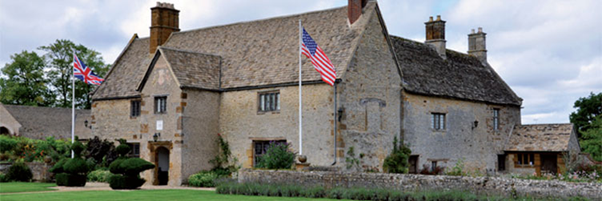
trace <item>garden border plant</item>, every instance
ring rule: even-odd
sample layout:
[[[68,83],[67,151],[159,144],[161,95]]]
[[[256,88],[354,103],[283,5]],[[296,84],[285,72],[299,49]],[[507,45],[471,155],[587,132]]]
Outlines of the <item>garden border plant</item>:
[[[85,186],[87,178],[87,175],[90,169],[86,162],[81,156],[82,151],[86,148],[84,146],[80,141],[76,141],[71,145],[71,149],[73,152],[75,158],[62,159],[53,166],[50,170],[51,172],[56,173],[55,177],[57,186]]]
[[[201,171],[192,175],[188,177],[188,185],[192,186],[201,187],[215,187],[216,181],[223,178],[232,176],[232,174],[236,173],[240,167],[236,165],[238,159],[232,156],[231,151],[229,147],[229,143],[218,133],[218,139],[215,140],[220,149],[218,154],[214,158],[209,161],[214,167],[210,170]]]

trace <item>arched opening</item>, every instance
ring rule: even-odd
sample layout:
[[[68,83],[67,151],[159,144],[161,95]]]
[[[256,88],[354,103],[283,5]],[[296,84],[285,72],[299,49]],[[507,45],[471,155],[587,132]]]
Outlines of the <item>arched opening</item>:
[[[158,173],[157,176],[158,185],[166,185],[168,184],[169,176],[169,154],[170,154],[168,149],[164,147],[160,147],[156,149],[156,161],[157,169],[156,169]]]
[[[8,128],[4,127],[0,127],[0,135],[10,135],[10,130],[9,132]]]

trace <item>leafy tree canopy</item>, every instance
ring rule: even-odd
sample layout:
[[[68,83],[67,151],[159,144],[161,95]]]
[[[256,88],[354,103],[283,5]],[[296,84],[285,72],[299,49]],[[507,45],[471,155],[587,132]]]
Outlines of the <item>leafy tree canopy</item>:
[[[595,94],[592,92],[589,96],[580,98],[575,102],[574,107],[578,110],[570,114],[570,120],[576,127],[578,131],[580,143],[583,152],[590,153],[595,160],[602,161],[602,92]]]
[[[51,91],[47,86],[50,81],[44,77],[44,67],[47,66],[43,57],[34,52],[23,51],[20,53],[15,54],[10,57],[12,61],[4,66],[1,70],[2,74],[7,77],[0,77],[0,102],[7,104],[41,106],[51,106],[54,102],[54,96]]]

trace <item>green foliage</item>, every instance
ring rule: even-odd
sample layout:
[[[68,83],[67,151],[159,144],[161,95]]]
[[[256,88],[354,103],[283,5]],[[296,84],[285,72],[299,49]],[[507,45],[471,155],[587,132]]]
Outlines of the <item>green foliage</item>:
[[[9,151],[14,149],[17,145],[18,141],[15,139],[9,136],[4,135],[0,135],[0,151],[1,153]]]
[[[71,146],[71,150],[73,151],[75,159],[76,158],[80,158],[81,156],[82,151],[86,148],[85,147],[81,142],[77,141],[75,141]]]
[[[93,159],[96,163],[95,167],[106,167],[118,157],[118,155],[115,149],[114,143],[106,140],[107,139],[101,140],[97,135],[88,142],[86,147],[85,156],[88,160]]]
[[[114,149],[116,150],[115,151],[122,157],[126,156],[131,150],[131,149],[127,144],[123,143],[122,143]]]
[[[9,181],[6,175],[2,173],[0,173],[0,182],[8,182]]]
[[[32,171],[31,170],[25,163],[21,162],[15,162],[8,170],[7,175],[6,173],[7,180],[14,181],[18,181],[29,182],[33,177]]]
[[[446,172],[447,175],[458,176],[463,176],[468,175],[463,171],[464,167],[464,160],[462,157],[460,160],[459,158],[455,165],[450,171]]]
[[[76,187],[81,186],[85,186],[86,181],[87,177],[86,175],[74,174],[64,173],[60,173],[55,175],[56,182],[57,186],[74,186]]]
[[[215,185],[214,180],[215,180],[221,176],[215,172],[211,171],[201,171],[201,172],[191,175],[188,179],[188,183],[190,186],[201,187],[215,187]]]
[[[258,166],[259,168],[274,169],[292,169],[296,155],[296,154],[289,150],[289,144],[277,143],[272,142],[269,146],[266,153],[260,158]]]
[[[355,156],[354,148],[352,145],[347,152],[347,155],[345,159],[346,163],[346,168],[349,170],[353,168],[354,168],[357,170],[361,170],[360,164],[360,160]]]
[[[99,169],[91,172],[87,175],[87,181],[92,182],[103,182],[107,183],[109,180],[109,179],[113,174],[108,170]]]
[[[74,174],[87,174],[89,171],[89,167],[85,160],[81,158],[76,157],[71,159],[70,159],[63,165],[63,169],[65,173]]]
[[[135,176],[129,175],[122,175],[116,174],[109,177],[109,183],[111,188],[114,189],[136,189],[143,185],[146,181],[138,176],[140,175],[133,175]]]
[[[80,44],[77,45],[69,40],[60,39],[49,45],[40,47],[37,49],[44,51],[48,65],[46,66],[49,70],[46,76],[50,78],[52,87],[57,97],[57,101],[56,106],[61,107],[70,107],[72,98],[71,97],[72,86],[70,78],[72,71],[73,54],[76,53],[79,59],[83,61],[94,73],[102,77],[104,76],[108,69],[108,65],[105,64],[100,53],[90,49]],[[75,99],[77,108],[82,108],[89,109],[91,105],[91,100],[88,94],[94,89],[92,86],[80,81],[75,81],[75,88],[76,94]]]
[[[587,97],[581,97],[575,102],[573,107],[577,109],[577,111],[570,113],[570,122],[574,124],[580,133],[589,129],[594,119],[602,114],[602,92],[595,94],[593,92]]]
[[[598,161],[602,161],[602,115],[599,115],[595,118],[594,118],[588,129],[582,132],[581,138],[580,145],[583,151],[590,154],[594,160]]]
[[[229,175],[233,172],[237,172],[240,167],[235,165],[236,164],[238,160],[237,158],[232,156],[231,151],[229,147],[229,143],[219,134],[218,133],[218,138],[216,141],[220,149],[219,148],[219,152],[214,158],[209,161],[213,166],[213,170],[218,171],[229,171],[228,175]]]
[[[109,169],[111,173],[116,174],[121,174],[125,173],[125,170],[121,167],[121,163],[128,159],[124,158],[118,158],[109,165]]]
[[[51,106],[54,102],[54,96],[47,85],[50,81],[44,77],[44,68],[46,64],[43,57],[39,56],[36,52],[21,51],[23,52],[11,56],[11,62],[6,64],[0,71],[7,77],[0,77],[0,101],[4,104],[26,105],[35,106]]]
[[[127,175],[137,175],[141,172],[155,167],[155,165],[143,159],[139,158],[129,158],[120,163],[120,169],[122,169],[124,174]]]
[[[60,160],[53,166],[53,167],[49,169],[50,172],[57,173],[63,173],[65,172],[63,167],[65,164],[69,159],[65,158],[64,158]]]
[[[394,137],[393,144],[393,150],[391,154],[385,158],[383,165],[384,171],[390,173],[404,173],[404,174],[409,172],[409,158],[411,151],[402,141],[398,143],[397,137]]]

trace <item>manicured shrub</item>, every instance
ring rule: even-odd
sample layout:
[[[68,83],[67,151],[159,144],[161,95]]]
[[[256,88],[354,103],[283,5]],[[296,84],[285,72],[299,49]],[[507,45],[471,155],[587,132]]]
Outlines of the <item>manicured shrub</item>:
[[[201,172],[191,175],[188,179],[188,183],[190,186],[203,187],[215,187],[215,185],[214,180],[215,180],[221,176],[212,171],[201,171]]]
[[[9,181],[5,174],[1,173],[0,174],[0,182],[8,182]]]
[[[139,158],[127,158],[127,154],[130,150],[129,146],[125,142],[125,140],[120,140],[120,145],[116,149],[117,153],[121,156],[109,165],[109,171],[115,175],[110,176],[109,179],[110,187],[113,189],[135,189],[141,186],[145,183],[144,179],[140,178],[139,174],[143,171],[154,168],[156,166],[149,162]]]
[[[109,179],[113,174],[108,170],[99,169],[91,172],[87,175],[87,181],[92,182],[103,182],[108,183]]]
[[[260,159],[258,165],[259,168],[274,169],[292,169],[296,156],[296,154],[289,149],[290,145],[288,144],[271,142],[268,148],[266,153]]]
[[[12,150],[16,147],[18,142],[15,138],[8,136],[4,135],[0,135],[0,152],[6,152]]]
[[[59,160],[50,170],[51,172],[56,173],[55,177],[57,186],[85,186],[87,175],[90,170],[89,166],[83,158],[81,158],[81,153],[85,148],[81,142],[77,141],[72,144],[71,149],[74,154],[74,158],[64,159]]]
[[[87,178],[87,176],[86,175],[74,174],[64,173],[60,173],[55,175],[56,182],[57,186],[74,186],[76,187],[81,186],[85,186]]]
[[[53,166],[53,167],[49,169],[50,172],[57,173],[57,174],[60,173],[64,173],[64,171],[63,167],[65,163],[69,160],[68,158],[64,158],[60,160]]]
[[[63,170],[65,173],[74,174],[83,174],[85,175],[89,170],[89,168],[85,160],[81,158],[76,158],[78,157],[68,160],[63,166]]]
[[[33,175],[31,170],[25,163],[21,162],[15,162],[8,170],[7,175],[6,173],[7,180],[12,181],[19,181],[28,182],[32,180]]]
[[[404,174],[409,172],[409,161],[408,161],[411,151],[402,141],[398,143],[397,137],[394,137],[393,144],[393,150],[391,154],[385,158],[383,165],[384,171],[390,173],[404,173]]]
[[[301,190],[299,194],[301,197],[314,198],[321,198],[326,196],[326,192],[323,186],[316,186],[315,187],[305,188]]]

